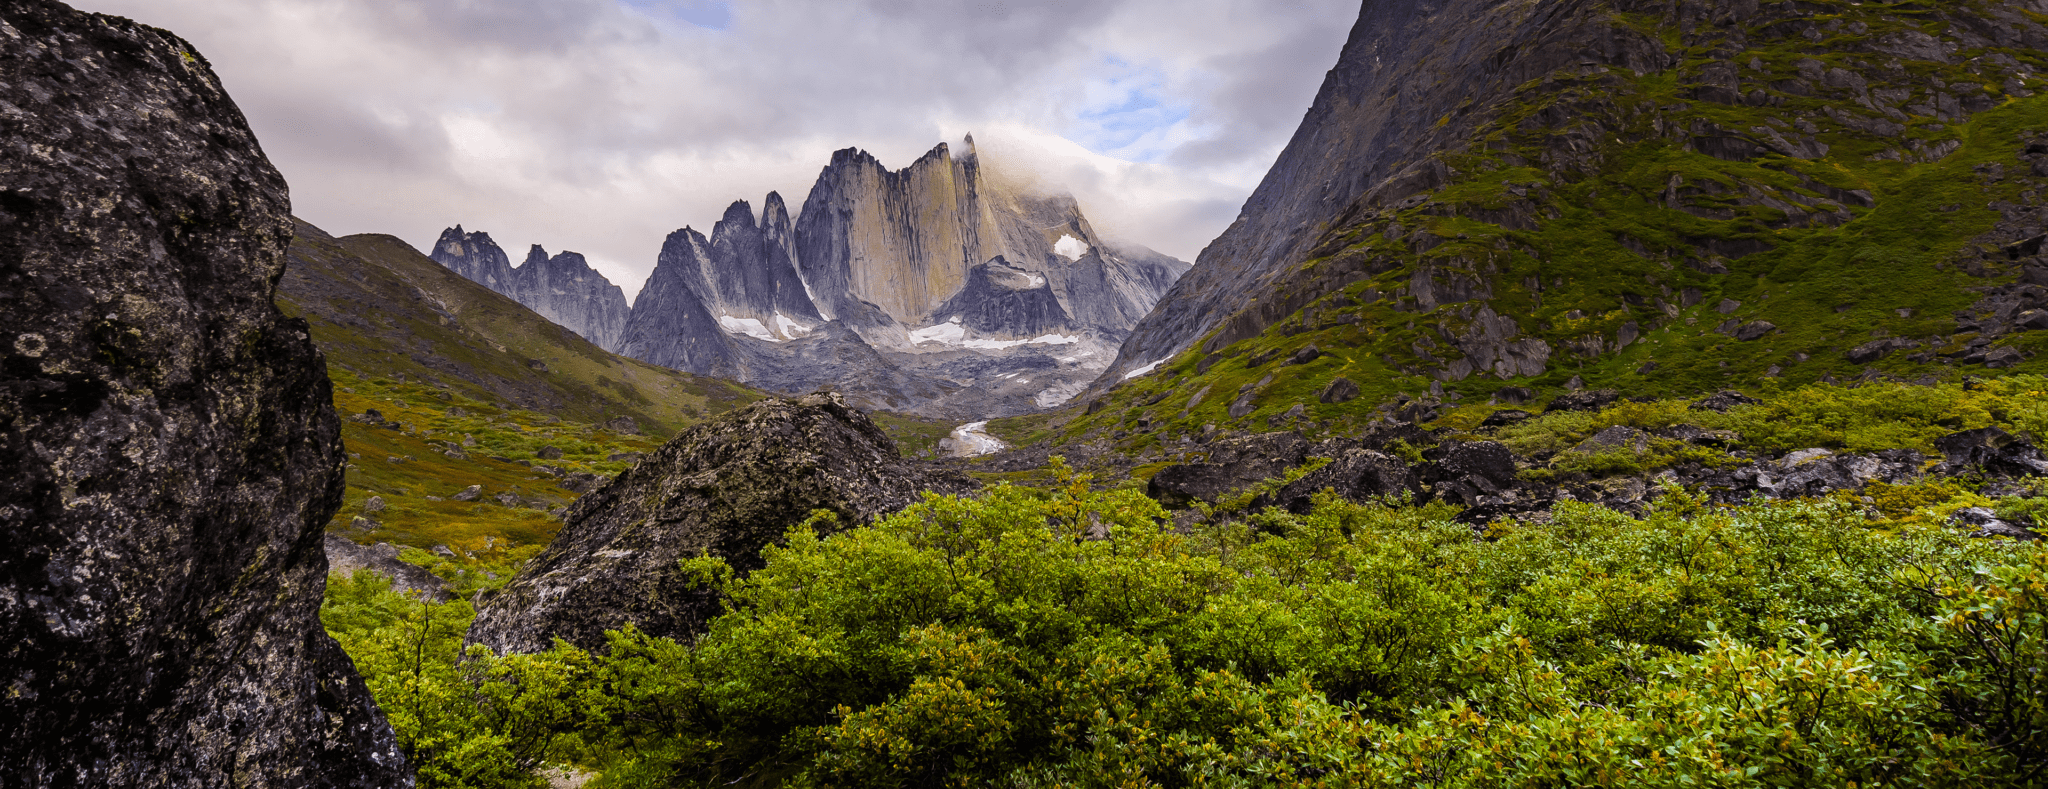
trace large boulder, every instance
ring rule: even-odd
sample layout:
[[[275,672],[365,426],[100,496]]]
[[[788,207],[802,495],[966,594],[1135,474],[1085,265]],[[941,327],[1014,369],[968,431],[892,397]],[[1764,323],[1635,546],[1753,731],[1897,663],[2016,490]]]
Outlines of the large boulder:
[[[2027,438],[2013,435],[1996,427],[1959,432],[1935,440],[1935,448],[1947,458],[1936,470],[1942,474],[1982,473],[1992,476],[2033,476],[2048,475],[2048,458]]]
[[[922,492],[961,493],[975,488],[965,477],[931,472],[900,457],[894,442],[864,414],[850,406],[836,392],[761,401],[684,431],[629,471],[578,500],[565,515],[565,524],[551,545],[481,609],[467,637],[505,653],[544,651],[557,636],[586,649],[603,645],[603,632],[630,623],[653,635],[682,638],[700,631],[720,610],[720,601],[679,568],[680,560],[705,554],[721,557],[743,573],[761,566],[760,551],[819,509],[835,512],[842,527],[868,521],[919,501]]]
[[[1351,450],[1322,467],[1270,493],[1262,495],[1253,501],[1251,507],[1253,511],[1276,506],[1297,514],[1305,514],[1312,508],[1315,494],[1328,489],[1340,497],[1356,501],[1363,501],[1376,497],[1405,492],[1413,493],[1419,490],[1417,475],[1399,460],[1378,452],[1367,450]]]
[[[1435,499],[1467,507],[1477,506],[1488,498],[1516,488],[1521,484],[1513,455],[1505,445],[1490,441],[1448,442],[1423,453],[1426,461],[1420,469],[1420,477]]]
[[[1212,504],[1232,493],[1262,481],[1276,477],[1307,460],[1310,444],[1294,432],[1274,432],[1216,442],[1208,447],[1206,462],[1169,466],[1157,472],[1148,483],[1147,494],[1169,509],[1186,509],[1197,500]]]
[[[161,30],[40,0],[0,0],[0,348],[0,724],[0,785],[28,787],[396,787],[414,783],[393,735],[346,656],[317,620],[328,567],[322,552],[323,528],[341,503],[344,459],[325,366],[302,321],[283,317],[272,301],[292,231],[286,187],[206,61],[183,39]]]

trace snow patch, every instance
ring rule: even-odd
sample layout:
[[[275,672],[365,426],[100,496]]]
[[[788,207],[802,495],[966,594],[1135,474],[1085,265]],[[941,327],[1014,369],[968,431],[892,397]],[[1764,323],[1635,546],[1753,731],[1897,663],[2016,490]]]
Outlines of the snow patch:
[[[803,325],[785,316],[778,311],[774,316],[773,321],[777,333],[786,338],[793,339],[809,335],[816,327]]]
[[[967,458],[999,452],[1008,448],[1007,444],[985,432],[988,421],[980,421],[962,425],[952,431],[948,438],[941,442],[941,449],[955,457]]]
[[[960,323],[960,319],[957,315],[948,322],[910,332],[909,336],[914,344],[934,342],[950,345],[958,345],[965,341],[965,328]]]
[[[1126,373],[1123,379],[1127,380],[1150,373],[1162,364],[1164,360],[1160,360],[1151,363]]]
[[[770,342],[781,342],[806,336],[816,328],[796,322],[777,311],[766,325],[759,319],[737,317],[728,315],[720,316],[718,321],[721,328],[731,334],[747,335]]]
[[[1053,249],[1055,253],[1070,260],[1077,259],[1087,254],[1091,249],[1090,245],[1068,234],[1063,233],[1060,239],[1054,244]]]
[[[719,317],[719,323],[722,329],[731,334],[742,334],[755,337],[770,342],[781,342],[782,338],[778,337],[772,332],[759,320],[750,318],[739,318],[727,315]]]
[[[965,327],[961,325],[959,316],[955,316],[947,322],[909,332],[913,344],[938,343],[951,346],[983,350],[1000,350],[1027,345],[1058,345],[1080,343],[1081,337],[1074,335],[1048,334],[1026,340],[1011,340],[967,339]]]

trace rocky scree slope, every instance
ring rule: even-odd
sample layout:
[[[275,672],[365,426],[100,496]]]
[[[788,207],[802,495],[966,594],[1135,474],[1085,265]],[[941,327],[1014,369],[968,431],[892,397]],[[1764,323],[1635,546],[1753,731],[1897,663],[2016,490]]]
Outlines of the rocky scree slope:
[[[516,268],[511,265],[508,256],[485,232],[466,233],[459,225],[445,231],[428,254],[436,262],[470,280],[517,301],[548,320],[571,330],[602,348],[614,352],[620,348],[629,305],[621,289],[591,267],[582,255],[568,251],[550,257],[540,245],[531,246],[527,259]]]
[[[392,733],[351,664],[316,619],[327,575],[320,531],[340,500],[342,452],[327,377],[304,323],[281,315],[271,300],[292,232],[286,188],[206,61],[175,34],[41,0],[0,1],[0,256],[0,334],[7,346],[0,381],[0,682],[0,782],[20,786],[271,787],[395,787],[414,783]]]
[[[1482,528],[1502,520],[1543,521],[1560,501],[1588,502],[1637,517],[1675,488],[1701,502],[1735,506],[1757,499],[1822,499],[1859,506],[1873,519],[1924,520],[1931,515],[1976,537],[2040,539],[2030,507],[2002,515],[1989,508],[2001,497],[2038,497],[2048,470],[2048,456],[2026,435],[2042,425],[2034,413],[2009,421],[2000,405],[2038,397],[2039,377],[2025,376],[1997,384],[1947,385],[1947,392],[1900,384],[1874,386],[1850,398],[1884,417],[1866,417],[1862,428],[1802,426],[1783,434],[1752,434],[1702,425],[1747,424],[1751,429],[1780,418],[1795,400],[1841,398],[1841,391],[1803,390],[1776,395],[1769,403],[1729,390],[1693,402],[1623,401],[1609,389],[1561,402],[1540,416],[1516,409],[1492,410],[1482,424],[1448,417],[1430,427],[1386,422],[1362,433],[1311,442],[1291,430],[1193,442],[1151,471],[1146,492],[1169,508],[1187,509],[1199,502],[1214,508],[1205,515],[1186,513],[1182,519],[1235,518],[1273,506],[1304,514],[1324,491],[1359,502],[1397,498],[1452,507],[1458,520]],[[1988,421],[1994,424],[1960,430],[1947,425]],[[1806,443],[1784,444],[1803,434]]]
[[[1360,423],[1395,414],[1391,395],[1517,400],[1589,385],[1643,394],[1694,394],[1730,384],[1770,387],[1880,377],[1945,379],[1969,370],[2035,370],[2048,335],[2048,258],[2041,258],[2042,188],[2048,184],[2048,97],[2040,97],[2048,7],[2033,0],[1896,1],[1635,0],[1544,2],[1370,0],[1301,128],[1235,223],[1132,333],[1071,430],[1172,430],[1296,421]],[[1118,387],[1125,375],[1157,362],[1157,371]]]
[[[632,624],[652,635],[681,639],[697,632],[720,611],[720,603],[680,563],[693,556],[719,556],[743,573],[761,566],[759,552],[818,509],[830,510],[844,528],[913,504],[924,492],[965,493],[976,486],[964,477],[934,472],[901,458],[893,441],[866,416],[835,393],[818,393],[794,400],[766,399],[683,432],[625,474],[575,502],[553,544],[480,608],[468,639],[503,652],[540,652],[558,638],[588,649],[604,644],[604,631]]]

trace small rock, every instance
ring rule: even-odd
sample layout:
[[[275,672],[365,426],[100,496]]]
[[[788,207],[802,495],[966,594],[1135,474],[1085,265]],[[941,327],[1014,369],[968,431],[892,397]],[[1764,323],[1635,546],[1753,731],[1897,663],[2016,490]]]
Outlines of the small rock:
[[[2008,368],[2016,365],[2024,360],[2024,354],[2016,348],[2008,347],[2000,347],[1985,354],[1983,364],[1987,367],[1998,369]]]
[[[452,500],[465,502],[478,501],[482,496],[482,487],[479,485],[473,485],[452,496]]]
[[[638,435],[640,431],[635,420],[630,417],[622,416],[604,423],[605,428],[614,432],[632,435]]]
[[[1284,365],[1289,366],[1307,364],[1321,357],[1322,353],[1315,345],[1311,344],[1299,350],[1288,358]]]
[[[471,447],[475,447],[478,443],[473,435],[465,434],[460,442],[462,446],[467,448]]]
[[[1326,404],[1340,404],[1357,398],[1361,392],[1357,384],[1344,377],[1338,377],[1330,382],[1318,396],[1319,401]]]
[[[1951,516],[1950,525],[1969,527],[1974,529],[1969,536],[1973,538],[1982,538],[2003,537],[2026,541],[2039,540],[2040,535],[2025,527],[2007,522],[1997,517],[1995,511],[1982,507],[1960,509]]]
[[[1298,403],[1283,413],[1269,418],[1269,424],[1276,427],[1293,422],[1305,416],[1306,406]]]
[[[1740,405],[1753,405],[1760,404],[1764,401],[1733,390],[1723,390],[1690,404],[1690,410],[1712,411],[1724,413],[1731,408]]]
[[[1526,411],[1514,409],[1506,409],[1491,413],[1481,423],[1481,427],[1496,428],[1516,424],[1531,419],[1534,415]]]
[[[1546,408],[1546,412],[1571,411],[1598,411],[1619,399],[1619,392],[1610,389],[1587,391],[1576,391],[1561,395],[1551,401]]]
[[[549,460],[560,459],[564,454],[563,450],[558,447],[552,446],[545,446],[536,451],[535,455],[537,459]]]
[[[382,497],[373,495],[365,503],[362,510],[365,514],[383,512],[386,508],[386,502]]]
[[[1780,462],[1781,467],[1789,469],[1799,467],[1820,459],[1830,457],[1834,455],[1832,451],[1821,448],[1809,448],[1788,453]]]
[[[464,408],[457,406],[452,406],[444,410],[444,416],[452,418],[459,418],[469,416],[469,412]]]
[[[1728,299],[1724,299],[1716,305],[1715,310],[1721,314],[1731,314],[1741,307],[1741,302]]]
[[[1635,428],[1617,425],[1602,430],[1571,449],[1571,453],[1587,455],[1616,450],[1625,450],[1636,453],[1648,451],[1650,434]]]
[[[1737,341],[1752,341],[1763,337],[1776,329],[1776,325],[1766,321],[1755,321],[1742,325],[1734,330],[1733,335]]]
[[[2027,310],[2018,314],[2014,320],[2015,327],[2025,330],[2041,330],[2048,329],[2048,310]]]
[[[1846,358],[1853,363],[1862,364],[1873,362],[1895,351],[1906,348],[1914,347],[1918,344],[1902,338],[1884,338],[1859,345],[1845,353]]]

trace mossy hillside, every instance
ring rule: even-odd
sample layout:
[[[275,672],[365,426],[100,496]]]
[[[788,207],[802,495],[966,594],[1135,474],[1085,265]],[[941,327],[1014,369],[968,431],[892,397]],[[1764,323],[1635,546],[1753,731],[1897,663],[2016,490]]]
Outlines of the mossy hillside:
[[[957,425],[957,421],[935,419],[913,415],[877,411],[868,413],[872,420],[896,442],[899,452],[906,457],[936,457],[939,442],[947,437]]]
[[[358,541],[384,541],[425,549],[443,546],[468,554],[545,545],[562,525],[556,511],[578,495],[557,483],[570,474],[616,475],[632,465],[637,455],[659,447],[659,438],[617,432],[598,425],[562,421],[551,416],[471,399],[438,387],[379,378],[366,379],[341,370],[334,375],[336,409],[344,415],[343,441],[350,455],[345,502],[328,528]],[[376,410],[398,429],[355,419],[368,410]],[[480,499],[460,502],[453,498],[470,486],[481,486]],[[383,502],[382,511],[365,511],[372,496]],[[561,449],[560,458],[542,458],[543,448]],[[497,498],[507,493],[514,498],[508,505]],[[558,471],[552,475],[537,469],[544,466]]]
[[[1201,344],[1112,392],[1099,413],[1074,419],[1062,433],[1069,441],[1093,431],[1132,431],[1142,418],[1151,430],[1192,431],[1207,423],[1253,427],[1300,403],[1311,420],[1358,424],[1395,393],[1420,395],[1434,383],[1465,398],[1483,400],[1507,385],[1556,392],[1571,378],[1645,394],[1681,395],[1733,385],[1768,388],[1871,375],[1947,379],[1985,369],[1903,351],[1870,364],[1851,363],[1843,351],[1882,336],[1917,338],[1930,351],[1958,351],[1954,314],[1977,300],[1983,287],[2013,281],[2017,269],[1985,248],[2001,242],[1998,204],[2037,205],[2039,194],[2022,155],[2029,141],[2048,129],[2048,98],[2029,97],[2039,80],[2005,80],[1990,60],[2002,57],[2035,72],[2048,65],[2041,53],[2021,50],[1963,51],[1949,64],[1892,60],[1870,53],[1871,41],[1907,32],[1945,33],[1936,3],[1811,4],[1810,23],[1832,30],[1816,41],[1758,25],[1746,32],[1745,49],[1725,54],[1723,39],[1690,41],[1643,18],[1624,21],[1654,32],[1682,60],[1677,68],[1641,76],[1598,67],[1534,82],[1498,102],[1497,115],[1465,148],[1436,157],[1452,175],[1447,186],[1333,227],[1315,257],[1276,290],[1322,288],[1322,296],[1260,335],[1205,356]],[[1906,107],[1934,94],[1981,93],[1978,113],[1906,114],[1894,137],[1848,126],[1881,119],[1842,90],[1793,86],[1804,60],[1868,77],[1872,90],[1916,88]],[[1543,375],[1454,377],[1449,371],[1481,307],[1514,319],[1522,338],[1541,338],[1553,351]],[[1763,90],[1763,107],[1695,99],[1707,65],[1739,63],[1743,91]],[[1747,139],[1797,141],[1812,159],[1768,150],[1732,159],[1702,153],[1699,138],[1732,134]],[[1314,396],[1339,375],[1359,384],[1363,394],[1347,404],[1322,404]],[[1258,389],[1253,414],[1234,420],[1224,410],[1247,383]],[[2048,337],[2017,332],[1995,342],[2036,356]],[[1761,320],[1777,327],[1757,340],[1737,341],[1731,328]],[[1278,362],[1311,344],[1326,355],[1312,364],[1282,368]],[[2040,372],[2048,362],[2030,357],[2014,370]],[[1328,272],[1361,269],[1368,275],[1348,282]],[[1417,297],[1423,279],[1442,304]]]
[[[336,239],[301,221],[278,294],[279,307],[310,323],[314,339],[328,358],[330,370],[393,380],[444,384],[451,393],[476,401],[520,407],[578,422],[597,423],[626,416],[642,429],[660,437],[765,395],[741,385],[668,369],[611,354],[505,297],[445,269],[394,237],[369,234]]]

